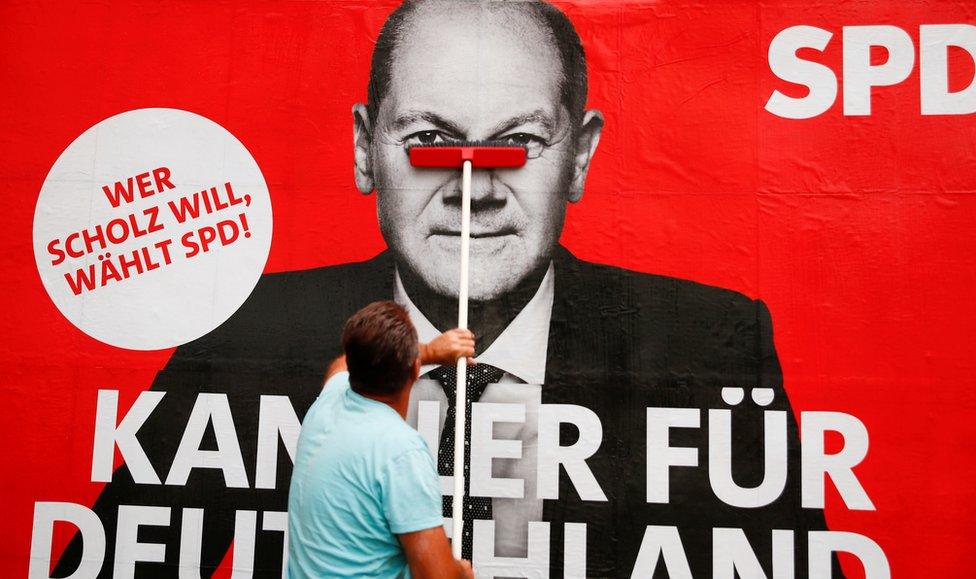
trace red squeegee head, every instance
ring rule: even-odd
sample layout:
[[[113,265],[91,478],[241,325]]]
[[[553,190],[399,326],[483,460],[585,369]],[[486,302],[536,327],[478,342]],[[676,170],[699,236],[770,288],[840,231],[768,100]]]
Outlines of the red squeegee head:
[[[473,168],[515,168],[523,166],[526,161],[526,148],[501,141],[483,141],[467,142],[455,141],[426,145],[422,145],[410,147],[409,154],[411,164],[415,167],[438,168],[460,168],[465,161],[471,161]]]

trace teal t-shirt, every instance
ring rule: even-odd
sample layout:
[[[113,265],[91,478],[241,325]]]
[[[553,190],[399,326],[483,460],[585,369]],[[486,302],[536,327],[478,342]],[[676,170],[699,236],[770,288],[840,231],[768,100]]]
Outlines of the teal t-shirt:
[[[388,405],[359,395],[350,388],[348,373],[339,373],[331,378],[308,412],[302,424],[290,487],[288,505],[289,529],[288,578],[295,579],[329,577],[410,577],[403,549],[395,535],[437,527],[443,524],[440,485],[432,454],[423,438]]]

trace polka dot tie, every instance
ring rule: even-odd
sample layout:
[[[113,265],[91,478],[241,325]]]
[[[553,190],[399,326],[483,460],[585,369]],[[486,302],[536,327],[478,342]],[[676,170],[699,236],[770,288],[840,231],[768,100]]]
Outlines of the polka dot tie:
[[[466,447],[464,467],[465,487],[465,496],[463,502],[462,558],[471,560],[472,548],[473,519],[492,519],[492,505],[490,497],[471,497],[469,492],[470,484],[470,467],[471,403],[479,400],[487,386],[500,380],[504,372],[488,364],[478,363],[467,368],[466,377],[465,439]],[[453,475],[454,469],[455,419],[456,415],[455,398],[457,379],[456,367],[443,366],[430,372],[427,376],[440,382],[448,399],[448,409],[445,424],[441,435],[438,456],[438,473],[445,476]],[[446,495],[443,499],[443,516],[452,517],[452,497]]]

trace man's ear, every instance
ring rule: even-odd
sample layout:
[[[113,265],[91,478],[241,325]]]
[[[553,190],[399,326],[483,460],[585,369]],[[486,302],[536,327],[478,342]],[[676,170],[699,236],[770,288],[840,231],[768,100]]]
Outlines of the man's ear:
[[[406,386],[401,392],[407,392],[408,397],[410,390],[420,377],[420,356],[417,356],[417,359],[413,361],[413,367],[410,371],[410,378],[407,382]]]
[[[372,129],[366,107],[363,103],[356,103],[352,109],[354,125],[353,129],[354,141],[354,165],[355,181],[358,189],[364,194],[370,194],[375,187],[372,169],[372,154],[371,150],[372,136]]]
[[[595,109],[590,109],[585,111],[574,143],[575,151],[572,180],[570,184],[569,195],[569,201],[575,203],[581,199],[589,166],[597,147],[604,123],[604,118],[601,112]]]

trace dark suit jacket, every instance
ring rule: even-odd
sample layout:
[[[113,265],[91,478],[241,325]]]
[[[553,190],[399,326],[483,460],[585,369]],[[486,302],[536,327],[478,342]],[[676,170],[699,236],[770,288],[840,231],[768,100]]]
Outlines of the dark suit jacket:
[[[806,530],[826,528],[821,510],[800,509],[798,437],[792,411],[788,421],[789,457],[786,490],[771,506],[754,509],[731,508],[715,498],[708,481],[707,408],[730,408],[719,397],[723,385],[746,388],[746,400],[733,409],[733,479],[741,486],[757,486],[763,479],[763,410],[749,400],[749,389],[759,386],[774,389],[776,398],[768,409],[790,410],[774,348],[770,317],[764,305],[731,291],[681,280],[582,262],[560,247],[555,256],[555,286],[543,403],[577,404],[595,411],[603,425],[603,443],[588,463],[609,502],[582,502],[564,471],[561,475],[559,500],[544,501],[544,518],[551,523],[551,575],[562,576],[563,522],[586,522],[588,577],[630,576],[647,525],[677,525],[694,577],[710,577],[712,527],[743,528],[767,573],[771,575],[771,529],[796,529],[796,577],[806,574]],[[227,393],[250,484],[254,486],[259,402],[262,395],[288,395],[300,419],[319,393],[328,363],[339,353],[338,338],[345,319],[365,304],[393,296],[394,265],[388,253],[367,262],[264,276],[246,303],[219,329],[178,349],[151,387],[167,394],[137,435],[161,479],[165,480],[198,392]],[[282,533],[262,530],[263,511],[286,511],[291,461],[280,443],[276,489],[226,489],[221,470],[194,469],[185,486],[136,485],[123,465],[93,506],[105,526],[108,545],[102,576],[111,576],[118,504],[172,506],[170,527],[142,527],[139,541],[166,543],[166,564],[138,564],[136,576],[175,576],[179,555],[182,508],[205,508],[201,573],[205,578],[221,562],[234,535],[235,510],[258,510],[255,576],[277,576],[281,566]],[[699,468],[672,467],[669,504],[646,504],[646,407],[701,408],[701,429],[672,429],[671,445],[699,448]],[[73,571],[80,555],[80,537],[75,537],[60,561],[60,573]],[[568,426],[561,434],[562,444],[571,444],[579,434]],[[661,560],[654,577],[666,577]],[[216,448],[212,435],[201,447]]]

